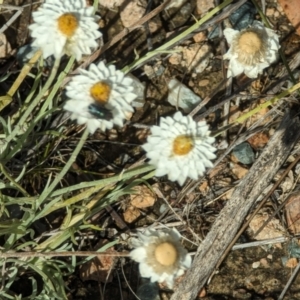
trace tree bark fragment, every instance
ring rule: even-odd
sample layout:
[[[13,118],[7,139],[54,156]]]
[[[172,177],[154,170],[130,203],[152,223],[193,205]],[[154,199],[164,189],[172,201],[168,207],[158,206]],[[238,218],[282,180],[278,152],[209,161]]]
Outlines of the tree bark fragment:
[[[221,257],[235,236],[249,212],[254,206],[258,198],[271,181],[285,161],[300,136],[300,124],[298,119],[291,119],[290,113],[286,113],[280,125],[261,154],[251,168],[247,174],[235,189],[230,199],[220,213],[206,237],[199,247],[195,256],[192,267],[188,270],[184,279],[179,285],[172,296],[170,300],[192,300],[196,298],[199,292],[213,272]]]

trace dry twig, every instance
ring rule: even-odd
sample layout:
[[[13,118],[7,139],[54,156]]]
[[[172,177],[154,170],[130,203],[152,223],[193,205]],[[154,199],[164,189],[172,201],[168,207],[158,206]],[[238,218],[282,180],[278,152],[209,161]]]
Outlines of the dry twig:
[[[170,300],[188,300],[195,299],[199,291],[205,284],[213,272],[223,254],[235,236],[238,230],[244,221],[246,216],[253,207],[263,191],[270,183],[272,179],[286,159],[300,136],[300,124],[298,120],[292,119],[289,113],[286,113],[279,127],[260,156],[254,164],[248,173],[236,188],[226,205],[220,213],[207,236],[198,248],[192,267],[187,273],[184,279],[179,285],[177,289]]]

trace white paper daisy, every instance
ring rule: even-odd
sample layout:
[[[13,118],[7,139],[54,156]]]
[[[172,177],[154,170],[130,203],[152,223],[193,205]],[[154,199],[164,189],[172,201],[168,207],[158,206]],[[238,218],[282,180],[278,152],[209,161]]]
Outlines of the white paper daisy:
[[[98,30],[98,23],[99,17],[94,15],[93,11],[93,7],[86,7],[86,0],[46,0],[33,15],[34,23],[28,27],[31,31],[31,36],[35,39],[32,45],[41,48],[43,53],[43,57],[46,58],[51,55],[53,55],[57,58],[61,57],[63,54],[74,55],[78,61],[82,56],[91,54],[91,49],[99,47],[96,40],[103,35]]]
[[[133,90],[133,86],[132,79],[124,75],[124,73],[116,69],[114,65],[106,66],[102,61],[98,65],[91,64],[88,71],[83,69],[80,70],[81,75],[74,76],[70,82],[66,87],[66,94],[70,99],[65,104],[64,109],[72,113],[71,118],[76,119],[79,124],[86,124],[90,133],[94,133],[98,127],[103,131],[112,128],[114,124],[122,127],[123,121],[133,110],[131,103],[137,97]]]
[[[138,233],[138,239],[133,239],[132,244],[135,249],[130,252],[130,257],[137,262],[139,262],[139,269],[142,277],[150,278],[152,282],[165,282],[169,287],[173,287],[174,279],[184,274],[185,269],[190,268],[192,260],[186,249],[180,244],[181,234],[175,229],[167,229],[156,231],[148,228],[144,233]]]
[[[227,77],[234,77],[244,72],[249,78],[255,78],[267,67],[277,59],[278,53],[278,49],[280,48],[278,35],[272,30],[264,27],[262,23],[258,21],[254,21],[252,27],[242,30],[241,32],[228,28],[224,30],[224,34],[228,43],[231,45],[228,51],[222,58],[230,60],[227,73]]]
[[[168,175],[168,178],[172,181],[177,181],[181,186],[188,177],[196,180],[205,173],[205,169],[213,166],[211,160],[216,157],[214,153],[217,150],[211,144],[216,140],[211,136],[205,121],[196,123],[190,116],[183,116],[179,111],[173,117],[160,118],[160,126],[154,126],[150,129],[152,134],[148,137],[146,145],[141,146],[146,150],[146,155],[150,160],[150,164],[156,165],[156,176]]]

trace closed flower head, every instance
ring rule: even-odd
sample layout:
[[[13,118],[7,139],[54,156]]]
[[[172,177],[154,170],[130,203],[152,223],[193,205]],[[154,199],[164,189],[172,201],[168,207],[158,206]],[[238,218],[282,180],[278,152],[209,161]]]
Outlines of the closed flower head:
[[[228,59],[230,60],[228,68],[227,77],[236,76],[244,72],[249,78],[256,78],[260,72],[261,74],[263,70],[276,60],[279,47],[279,40],[277,35],[273,30],[266,28],[259,21],[255,21],[252,27],[242,30],[241,32],[228,28],[224,30],[224,34],[230,46],[228,52],[224,55],[224,59]]]
[[[152,282],[165,282],[170,287],[172,287],[175,279],[183,274],[185,270],[189,268],[191,264],[191,257],[179,242],[181,237],[179,233],[176,229],[168,229],[157,231],[148,229],[143,233],[138,234],[139,239],[134,239],[132,243],[135,248],[130,254],[131,258],[139,263],[139,269],[142,277],[146,277],[150,278]]]
[[[250,29],[240,33],[237,40],[236,50],[238,54],[238,58],[239,62],[249,66],[257,64],[261,62],[266,54],[266,50],[267,46],[266,42],[260,32],[252,29]]]

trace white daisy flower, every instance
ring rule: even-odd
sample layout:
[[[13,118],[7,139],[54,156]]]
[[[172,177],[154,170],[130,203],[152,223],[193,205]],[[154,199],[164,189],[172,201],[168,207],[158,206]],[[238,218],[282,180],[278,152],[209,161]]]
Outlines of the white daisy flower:
[[[98,127],[103,131],[112,128],[114,124],[121,126],[123,125],[123,120],[129,116],[133,111],[131,104],[133,100],[137,97],[133,90],[132,79],[124,75],[124,73],[116,69],[114,65],[107,66],[101,61],[98,65],[91,64],[88,71],[80,68],[81,75],[74,76],[66,87],[66,94],[70,99],[65,104],[64,109],[72,113],[71,119],[76,119],[79,124],[86,124],[90,133],[94,133]]]
[[[174,279],[184,274],[185,269],[190,268],[192,260],[186,249],[180,244],[181,234],[175,229],[166,229],[158,231],[152,229],[148,229],[143,234],[138,232],[138,239],[133,239],[132,244],[135,249],[130,252],[130,257],[137,262],[139,262],[139,270],[142,277],[150,278],[152,282],[165,282],[169,287],[173,288]]]
[[[93,7],[86,7],[86,0],[46,0],[33,15],[34,23],[28,27],[31,31],[31,36],[35,39],[32,45],[41,48],[43,52],[43,57],[46,58],[53,55],[57,58],[61,57],[64,54],[76,56],[76,60],[80,60],[83,55],[91,55],[91,48],[97,48],[98,44],[95,40],[103,35],[98,30],[98,26],[97,22],[100,18],[93,13]]]
[[[252,27],[245,29],[240,32],[231,28],[227,28],[223,31],[227,41],[230,45],[228,52],[222,58],[230,60],[227,73],[227,77],[234,77],[244,72],[249,78],[255,78],[267,67],[277,59],[278,49],[280,48],[278,35],[272,30],[264,27],[262,23],[258,21],[254,21]]]
[[[146,152],[146,156],[150,159],[150,164],[156,165],[156,176],[168,175],[168,178],[172,181],[177,181],[181,186],[188,177],[196,180],[205,173],[205,169],[213,166],[211,160],[216,157],[214,153],[217,150],[211,144],[216,140],[211,136],[205,121],[196,123],[190,116],[184,116],[178,111],[173,118],[169,117],[161,118],[160,122],[160,126],[154,126],[150,129],[152,134],[148,137],[146,144],[142,146]]]

